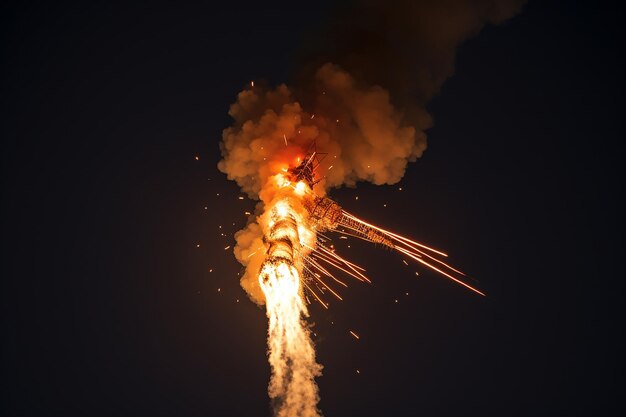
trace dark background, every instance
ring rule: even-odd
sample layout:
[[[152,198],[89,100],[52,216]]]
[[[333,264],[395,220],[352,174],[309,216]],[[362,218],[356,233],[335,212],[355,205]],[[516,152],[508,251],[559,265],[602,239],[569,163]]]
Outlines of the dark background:
[[[218,5],[118,7],[81,2],[71,5],[12,5],[2,12],[2,415],[269,416],[266,322],[264,311],[249,301],[237,282],[240,267],[227,247],[254,203],[238,200],[238,188],[217,171],[221,130],[231,124],[227,111],[237,92],[252,79],[266,78],[271,84],[288,80],[297,54],[311,30],[324,24],[329,3],[253,4],[229,2]],[[449,251],[452,262],[478,279],[486,299],[412,264],[405,266],[398,255],[349,241],[338,242],[344,254],[366,266],[374,284],[352,283],[330,310],[310,307],[319,361],[326,367],[318,382],[325,416],[492,416],[619,415],[624,413],[624,266],[624,150],[623,12],[602,3],[530,1],[521,14],[499,27],[489,27],[459,48],[456,72],[429,107],[435,118],[427,150],[397,186],[337,190],[333,196],[351,212]],[[358,342],[347,333],[350,328],[362,336]]]

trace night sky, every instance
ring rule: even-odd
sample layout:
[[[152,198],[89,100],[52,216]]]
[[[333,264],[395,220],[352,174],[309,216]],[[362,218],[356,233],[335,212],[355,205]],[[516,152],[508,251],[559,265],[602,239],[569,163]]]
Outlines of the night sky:
[[[237,2],[192,7],[147,5],[142,7],[52,3],[2,6],[2,53],[2,415],[45,416],[270,416],[265,312],[249,300],[238,283],[241,269],[228,246],[254,206],[216,167],[222,130],[233,123],[227,113],[238,92],[254,79],[276,84],[289,81],[306,40],[327,21],[332,2],[245,5]],[[318,360],[325,368],[318,382],[324,416],[617,416],[625,412],[624,321],[624,97],[623,12],[601,3],[530,1],[520,14],[500,26],[489,26],[458,49],[456,72],[429,106],[436,125],[428,131],[429,148],[395,187],[365,184],[332,192],[333,199],[358,216],[448,251],[452,263],[470,274],[488,297],[483,298],[392,253],[364,243],[338,241],[339,251],[366,268],[374,284],[352,282],[328,311],[315,304],[310,309]]]

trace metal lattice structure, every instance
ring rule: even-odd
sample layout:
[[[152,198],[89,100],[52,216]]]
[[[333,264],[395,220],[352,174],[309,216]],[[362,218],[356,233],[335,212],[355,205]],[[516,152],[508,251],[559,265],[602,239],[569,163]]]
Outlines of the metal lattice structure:
[[[317,225],[318,230],[336,230],[338,226],[344,228],[356,237],[375,243],[384,245],[393,249],[394,247],[391,237],[375,229],[356,220],[351,216],[347,215],[337,203],[326,197],[320,197],[316,196],[304,200],[304,204],[311,218]],[[307,151],[306,155],[300,164],[296,167],[289,170],[294,182],[305,181],[311,190],[321,180],[316,178],[315,173],[320,164],[327,155],[327,153],[321,153],[317,151],[316,142],[312,142]]]
[[[339,218],[342,216],[342,208],[334,201],[326,197],[321,197],[315,196],[314,198],[305,200],[304,203],[305,207],[309,213],[311,219],[318,224],[318,228],[324,230],[331,230],[337,227]]]
[[[326,197],[317,197],[305,200],[305,207],[309,213],[310,218],[316,223],[319,230],[334,230],[340,227],[349,230],[349,234],[353,234],[354,236],[374,243],[381,244],[393,249],[394,245],[390,237],[379,231],[358,221],[347,215],[337,203]]]
[[[314,141],[309,147],[305,156],[300,164],[296,167],[289,170],[289,173],[294,177],[294,182],[305,181],[311,190],[313,189],[314,185],[318,183],[321,179],[315,179],[315,172],[320,165],[320,164],[327,155],[327,153],[318,152],[316,148],[316,142]]]

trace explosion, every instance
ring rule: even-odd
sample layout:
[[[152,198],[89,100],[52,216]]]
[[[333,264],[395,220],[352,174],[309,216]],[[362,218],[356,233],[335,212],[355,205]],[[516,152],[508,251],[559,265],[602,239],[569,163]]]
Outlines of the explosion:
[[[312,60],[302,73],[305,83],[294,90],[283,84],[274,89],[253,83],[241,92],[229,112],[235,124],[224,130],[221,145],[223,158],[217,166],[251,198],[259,201],[245,228],[235,234],[234,255],[246,267],[240,283],[253,301],[265,306],[268,319],[268,353],[272,374],[268,390],[277,417],[321,416],[317,406],[319,398],[315,378],[321,374],[322,366],[318,364],[306,320],[310,302],[316,302],[328,309],[327,295],[341,299],[338,286],[347,286],[343,276],[370,283],[365,269],[337,254],[327,233],[331,232],[380,245],[409,258],[480,295],[485,294],[465,282],[465,275],[442,260],[448,256],[443,252],[366,222],[347,212],[326,195],[329,190],[343,185],[354,186],[361,180],[380,185],[397,183],[403,177],[408,163],[420,158],[426,147],[426,131],[433,123],[424,106],[453,72],[454,52],[459,43],[489,22],[500,23],[520,10],[520,0],[447,0],[372,4],[351,25],[342,23],[330,63],[321,55]],[[399,51],[416,53],[419,59],[409,66]],[[363,52],[363,27],[369,28],[365,34],[373,47]],[[395,106],[406,103],[401,110]]]

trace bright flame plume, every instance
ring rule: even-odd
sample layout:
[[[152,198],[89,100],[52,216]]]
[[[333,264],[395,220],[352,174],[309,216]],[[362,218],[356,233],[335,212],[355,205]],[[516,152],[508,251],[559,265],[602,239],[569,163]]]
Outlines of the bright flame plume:
[[[266,310],[269,321],[268,336],[269,360],[272,370],[272,375],[268,391],[270,398],[275,402],[276,417],[315,417],[320,416],[317,406],[319,399],[318,391],[314,378],[321,374],[322,366],[316,363],[314,347],[306,323],[302,320],[309,315],[303,297],[300,274],[296,266],[299,262],[294,263],[294,254],[298,253],[301,244],[298,231],[298,216],[286,198],[278,201],[270,211],[269,232],[267,236],[268,247],[266,259],[262,266],[259,276],[259,283],[266,299]]]

